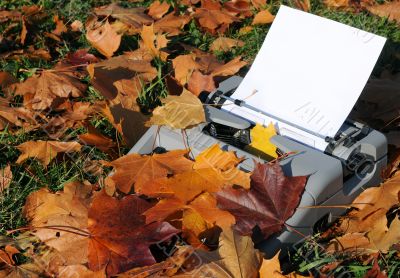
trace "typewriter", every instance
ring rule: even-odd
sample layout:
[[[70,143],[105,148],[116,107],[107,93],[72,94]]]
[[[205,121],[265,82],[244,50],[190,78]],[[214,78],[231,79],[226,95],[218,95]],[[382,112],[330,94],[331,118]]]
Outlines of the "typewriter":
[[[279,161],[286,176],[294,176],[309,175],[308,180],[298,208],[294,214],[286,223],[289,228],[263,242],[260,247],[267,255],[271,256],[275,254],[278,249],[288,247],[301,240],[306,236],[316,233],[344,213],[345,209],[334,206],[350,204],[363,190],[370,186],[378,185],[381,180],[381,172],[387,163],[387,143],[386,138],[383,134],[360,123],[348,119],[334,138],[326,138],[328,145],[324,152],[306,145],[286,136],[276,135],[269,140],[276,146],[279,154],[294,153]],[[207,122],[185,131],[185,143],[182,137],[182,131],[164,127],[152,126],[130,151],[130,153],[148,154],[153,152],[154,148],[160,147],[166,150],[183,149],[188,145],[193,155],[197,155],[210,146],[217,143],[226,151],[235,151],[238,156],[247,158],[237,167],[245,171],[253,171],[254,162],[266,162],[262,159],[244,150],[251,142],[250,130],[255,124],[220,108],[225,101],[230,99],[230,95],[243,79],[238,76],[234,76],[221,83],[219,87],[206,98],[205,112]]]
[[[348,115],[368,79],[384,45],[386,39],[367,32],[291,8],[281,6],[258,54],[245,78],[234,76],[220,83],[216,90],[200,97],[205,104],[206,123],[197,126],[185,131],[183,139],[181,130],[173,130],[166,127],[152,126],[132,149],[132,153],[151,154],[156,146],[169,150],[190,148],[194,156],[216,143],[226,150],[236,152],[238,156],[247,158],[238,166],[245,171],[253,171],[254,161],[265,162],[261,157],[249,152],[248,146],[252,140],[250,131],[257,122],[266,125],[270,122],[277,126],[278,134],[269,140],[277,147],[279,154],[290,154],[279,160],[286,176],[309,176],[299,205],[294,214],[286,223],[286,228],[281,232],[272,236],[258,246],[270,257],[278,250],[302,240],[305,236],[312,235],[344,213],[345,207],[339,205],[349,205],[364,189],[381,183],[381,172],[387,163],[387,140],[383,134],[361,123],[350,119]],[[297,117],[297,103],[311,101],[314,108],[323,113],[312,120]],[[326,132],[320,128],[319,123],[325,123],[325,118],[329,127]],[[245,96],[254,89],[259,95]]]

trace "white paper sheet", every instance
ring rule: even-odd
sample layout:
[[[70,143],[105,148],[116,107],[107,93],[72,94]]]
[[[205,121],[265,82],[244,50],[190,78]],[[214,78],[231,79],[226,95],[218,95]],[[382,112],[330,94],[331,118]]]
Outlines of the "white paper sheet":
[[[319,136],[314,135],[245,108],[232,105],[222,107],[235,114],[263,124],[267,124],[272,121],[277,127],[280,133],[321,150],[325,149],[327,145],[323,138],[327,136],[333,137],[341,127],[361,93],[371,73],[385,43],[385,38],[327,19],[284,6],[281,7],[257,56],[246,77],[232,96],[232,98],[245,100],[247,104],[301,127]]]

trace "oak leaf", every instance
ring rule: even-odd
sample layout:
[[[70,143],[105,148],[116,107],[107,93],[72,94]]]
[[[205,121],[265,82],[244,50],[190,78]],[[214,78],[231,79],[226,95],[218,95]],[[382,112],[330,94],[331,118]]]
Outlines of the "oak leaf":
[[[253,227],[258,226],[265,239],[276,232],[281,231],[287,219],[292,216],[300,201],[306,183],[307,177],[303,176],[293,177],[285,177],[280,165],[276,163],[272,164],[263,164],[257,163],[254,171],[251,177],[251,185],[250,190],[229,188],[226,188],[216,193],[219,208],[226,210],[233,214],[236,220],[235,230],[244,235],[251,235]]]
[[[53,71],[48,71],[44,70],[39,76],[30,77],[22,83],[15,84],[11,86],[17,95],[23,95],[25,107],[31,107],[36,110],[43,110],[50,107],[55,99],[59,98],[78,97],[85,91],[87,86],[79,81],[81,80],[68,73]]]
[[[38,140],[40,141],[29,141],[21,144],[17,146],[17,149],[23,153],[17,159],[16,163],[21,163],[30,158],[34,158],[38,160],[43,166],[47,166],[50,162],[52,160],[56,157],[58,153],[63,153],[76,152],[80,151],[81,147],[80,143],[74,142],[68,142],[48,141],[44,141]]]
[[[134,267],[152,265],[156,262],[148,247],[152,244],[159,243],[166,240],[179,232],[179,231],[166,222],[155,222],[145,225],[145,217],[141,215],[152,206],[148,202],[134,195],[129,195],[119,200],[109,196],[103,190],[100,193],[95,196],[89,211],[89,220],[88,229],[91,234],[89,245],[88,263],[89,267],[92,271],[97,271],[106,267],[106,273],[111,276],[128,270]]]
[[[122,35],[118,34],[111,26],[107,19],[104,24],[95,18],[90,18],[86,23],[86,30],[87,28],[86,37],[87,39],[93,47],[97,49],[100,53],[107,57],[111,57],[114,53],[120,47],[121,39]]]
[[[36,229],[34,233],[37,237],[47,245],[56,249],[68,264],[82,264],[87,262],[88,237],[84,235],[87,234],[88,210],[91,199],[92,186],[76,182],[72,182],[65,185],[63,192],[52,193],[47,189],[44,188],[30,194],[27,199],[24,208],[24,215],[30,221],[30,225]]]
[[[205,114],[204,110],[203,105],[199,99],[191,93],[186,90],[179,96],[168,96],[164,99],[162,101],[164,105],[156,108],[153,112],[152,116],[146,125],[165,125],[175,129],[185,129],[194,126],[203,122],[205,122]]]
[[[143,185],[152,180],[170,175],[187,171],[192,168],[193,162],[186,158],[187,151],[183,150],[175,150],[177,151],[172,151],[162,154],[144,155],[134,154],[129,154],[111,162],[105,164],[114,167],[115,171],[111,178],[115,183],[118,189],[125,193],[129,192],[134,184],[136,192],[139,192]]]
[[[10,165],[7,165],[5,168],[1,169],[0,170],[0,194],[7,188],[8,188],[11,183],[12,179],[12,173]]]
[[[155,1],[149,6],[149,10],[148,13],[151,17],[155,19],[159,19],[163,17],[168,11],[170,7],[170,5],[166,2],[163,1],[162,4],[159,0]]]
[[[252,25],[263,24],[267,24],[272,23],[275,17],[267,10],[264,10],[257,13],[252,22]]]

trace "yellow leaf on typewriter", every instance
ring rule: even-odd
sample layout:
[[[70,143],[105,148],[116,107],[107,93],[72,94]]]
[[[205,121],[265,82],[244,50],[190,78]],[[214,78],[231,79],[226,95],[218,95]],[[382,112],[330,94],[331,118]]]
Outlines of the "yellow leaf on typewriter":
[[[277,158],[276,150],[276,146],[270,142],[270,138],[275,135],[276,135],[276,131],[274,126],[271,122],[266,128],[260,124],[256,124],[256,126],[251,129],[250,133],[251,139],[251,143],[247,149],[250,152],[261,157],[266,155],[269,158]]]

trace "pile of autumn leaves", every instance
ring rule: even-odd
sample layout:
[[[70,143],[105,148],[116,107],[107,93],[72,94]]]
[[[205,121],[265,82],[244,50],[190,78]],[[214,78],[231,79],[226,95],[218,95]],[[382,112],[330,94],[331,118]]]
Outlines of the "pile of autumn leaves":
[[[286,220],[291,216],[300,200],[306,181],[306,177],[285,178],[279,164],[258,164],[252,174],[243,172],[235,167],[242,161],[232,152],[222,151],[218,145],[213,145],[196,157],[195,161],[188,159],[188,150],[176,150],[161,154],[144,155],[128,154],[114,161],[104,163],[114,168],[114,174],[106,179],[105,186],[101,191],[94,191],[92,184],[76,182],[66,184],[63,192],[53,193],[44,188],[28,196],[23,213],[30,222],[29,232],[23,233],[13,240],[8,239],[9,244],[0,253],[6,267],[2,274],[21,273],[32,275],[42,273],[64,277],[75,274],[79,277],[103,277],[122,273],[121,277],[160,275],[183,277],[190,275],[220,277],[257,277],[263,261],[261,252],[255,249],[251,237],[253,228],[257,225],[265,238],[282,229]],[[11,255],[21,252],[32,259],[31,263],[15,266]],[[44,250],[39,251],[35,241],[45,243]],[[161,255],[168,259],[156,263],[155,257]],[[292,190],[281,190],[289,186]]]

